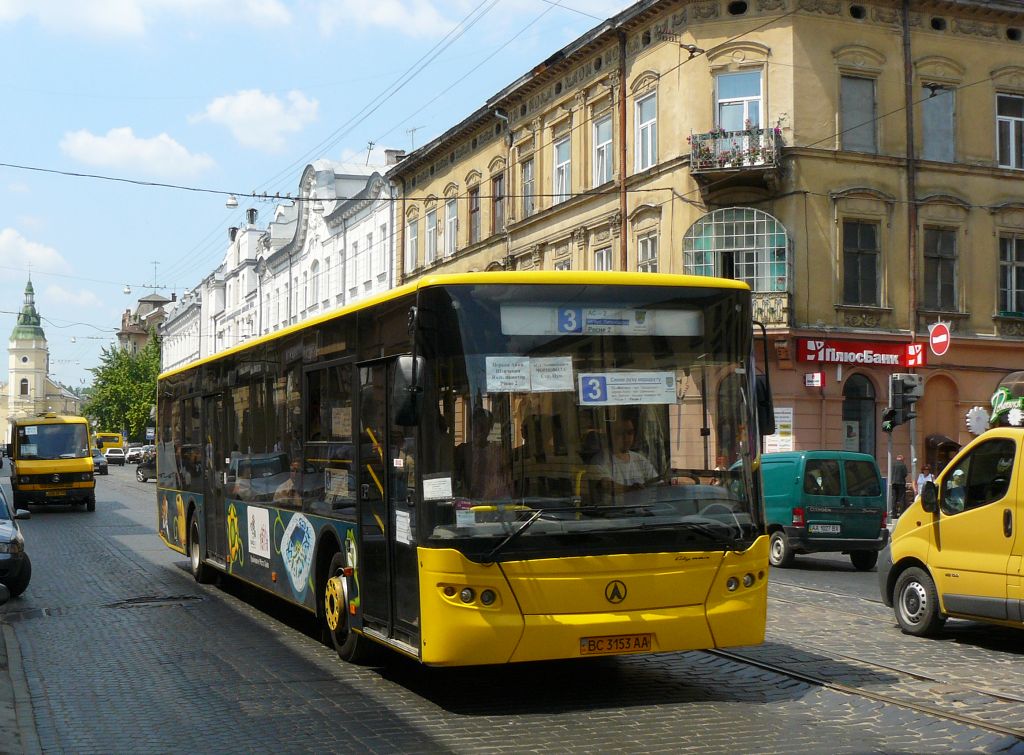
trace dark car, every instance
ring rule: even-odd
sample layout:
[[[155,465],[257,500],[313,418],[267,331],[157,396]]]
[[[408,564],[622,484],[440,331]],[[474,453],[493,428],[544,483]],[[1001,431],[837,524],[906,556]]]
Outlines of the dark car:
[[[25,542],[19,526],[16,520],[29,519],[32,515],[26,510],[13,511],[9,505],[5,496],[0,491],[0,583],[7,587],[12,597],[17,597],[27,588],[31,575],[31,562],[25,550]]]
[[[102,451],[95,447],[92,451],[92,455],[94,466],[94,474],[109,474],[109,467],[108,462]]]
[[[156,453],[152,451],[148,451],[143,454],[142,459],[138,464],[136,468],[136,479],[140,482],[146,482],[157,477],[156,466]]]

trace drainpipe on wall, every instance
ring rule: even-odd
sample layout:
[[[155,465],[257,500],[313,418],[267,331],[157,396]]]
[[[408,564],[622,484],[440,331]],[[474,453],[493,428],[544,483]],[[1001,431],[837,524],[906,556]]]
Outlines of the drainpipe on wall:
[[[914,130],[914,80],[909,22],[910,0],[902,0],[902,38],[905,87],[907,186],[908,253],[910,276],[909,299],[909,313],[912,344],[917,342],[918,278],[917,238],[918,234],[918,211],[916,201],[916,152]],[[910,442],[911,479],[916,479],[917,473],[916,434],[916,419],[911,419],[909,428]]]
[[[626,117],[627,113],[626,104],[626,65],[627,35],[621,29],[618,33],[619,43],[619,138],[620,174],[619,178],[620,244],[620,271],[628,271],[627,222],[627,195],[626,184],[627,174]]]
[[[397,264],[396,279],[400,285],[405,282],[404,258],[405,246],[405,236],[406,230],[404,220],[406,212],[406,190],[404,176],[397,176],[400,183],[401,198],[400,213],[398,218],[394,220],[396,233],[396,248],[395,259]],[[395,208],[395,203],[392,203],[392,207]]]

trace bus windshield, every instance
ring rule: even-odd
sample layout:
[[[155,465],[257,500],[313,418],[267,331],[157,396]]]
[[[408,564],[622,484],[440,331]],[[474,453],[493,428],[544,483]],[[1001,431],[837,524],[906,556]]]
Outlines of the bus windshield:
[[[538,555],[558,544],[558,553],[645,550],[657,547],[677,551],[747,547],[763,530],[753,457],[756,452],[749,292],[732,288],[466,285],[422,291],[419,314],[425,362],[423,436],[441,439],[420,449],[427,546],[458,548],[471,558],[484,561]]]
[[[91,454],[88,443],[88,431],[86,425],[79,423],[72,424],[56,424],[18,425],[16,429],[16,458],[23,460],[47,460],[84,458]]]

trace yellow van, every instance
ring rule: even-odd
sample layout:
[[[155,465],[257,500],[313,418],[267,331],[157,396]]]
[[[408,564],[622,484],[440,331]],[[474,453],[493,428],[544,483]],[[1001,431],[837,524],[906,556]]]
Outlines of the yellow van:
[[[108,447],[124,448],[124,443],[122,433],[106,432],[97,432],[94,437],[96,447],[105,452]]]
[[[901,515],[891,537],[891,558],[879,568],[879,585],[884,602],[894,608],[897,620],[904,633],[922,636],[937,633],[948,616],[1024,628],[1024,482],[1022,454],[1024,447],[1024,428],[1000,427],[983,433],[963,448],[940,473],[934,483],[926,483],[916,501]]]
[[[11,482],[15,509],[27,508],[28,504],[72,503],[85,505],[88,511],[95,511],[95,484],[89,425],[85,417],[60,415],[50,412],[36,417],[15,419],[12,424],[11,439],[8,452],[11,462]]]

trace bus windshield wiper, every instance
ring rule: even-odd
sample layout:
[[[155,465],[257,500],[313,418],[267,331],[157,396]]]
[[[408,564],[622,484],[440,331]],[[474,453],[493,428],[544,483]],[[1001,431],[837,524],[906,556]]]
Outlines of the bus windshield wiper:
[[[537,521],[547,510],[545,509],[538,509],[515,530],[508,535],[497,545],[492,550],[485,559],[486,564],[493,562],[495,558],[503,549]]]

